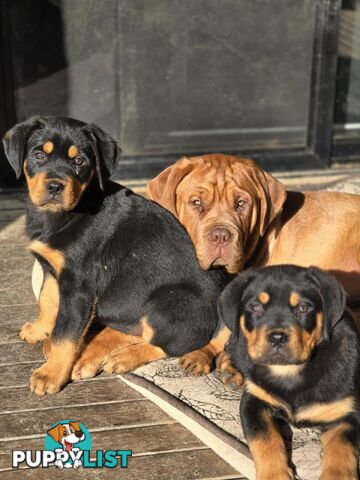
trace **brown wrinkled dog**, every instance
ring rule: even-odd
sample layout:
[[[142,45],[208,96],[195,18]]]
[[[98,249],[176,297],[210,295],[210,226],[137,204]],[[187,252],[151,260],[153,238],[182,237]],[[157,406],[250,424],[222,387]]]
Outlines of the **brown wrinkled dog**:
[[[287,192],[285,186],[255,164],[252,160],[219,154],[211,154],[181,159],[161,173],[148,183],[148,193],[151,199],[170,210],[186,228],[194,243],[201,267],[205,269],[220,265],[225,266],[229,272],[236,273],[250,266],[254,267],[290,263],[305,267],[315,265],[335,275],[352,298],[360,298],[360,196],[333,192]],[[203,349],[187,354],[181,361],[185,370],[200,374],[208,372],[215,356],[221,352],[229,334],[225,326],[214,339]],[[223,353],[219,358],[222,366],[229,361]]]

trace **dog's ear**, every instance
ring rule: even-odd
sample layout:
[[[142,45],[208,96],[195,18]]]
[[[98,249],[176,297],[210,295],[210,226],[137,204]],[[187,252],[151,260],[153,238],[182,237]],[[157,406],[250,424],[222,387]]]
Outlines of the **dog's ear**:
[[[75,431],[81,431],[80,424],[79,422],[69,422],[70,426],[72,426],[73,427]]]
[[[55,441],[60,443],[60,441],[63,436],[63,432],[64,428],[62,424],[59,424],[47,431],[47,434],[51,436]]]
[[[254,271],[248,270],[241,273],[225,287],[218,300],[218,312],[220,320],[228,327],[230,331],[236,335],[239,329],[239,321],[241,312],[242,298],[244,290],[252,280],[254,276]]]
[[[99,183],[101,189],[104,190],[104,186],[105,180],[111,176],[122,153],[121,148],[113,138],[96,125],[92,124],[88,124],[83,127],[90,139],[95,157],[96,167],[96,171]]]
[[[284,185],[268,173],[257,167],[251,170],[251,175],[255,183],[260,200],[260,236],[264,235],[268,227],[271,223],[281,211],[286,199],[286,189]]]
[[[342,316],[344,312],[346,303],[346,294],[343,288],[335,278],[335,277],[323,271],[316,267],[310,267],[307,271],[307,275],[317,287],[322,300],[323,308],[324,321],[323,336],[324,340],[329,340],[331,329]]]
[[[40,117],[34,116],[23,122],[17,124],[5,133],[3,138],[3,142],[5,153],[11,166],[15,172],[18,179],[21,176],[27,143],[30,133],[37,128],[40,128]]]
[[[176,205],[176,190],[179,184],[191,171],[194,165],[192,161],[187,157],[183,157],[174,164],[163,171],[156,177],[148,182],[147,187],[147,193],[150,199],[156,202],[168,210],[176,216],[177,216]]]

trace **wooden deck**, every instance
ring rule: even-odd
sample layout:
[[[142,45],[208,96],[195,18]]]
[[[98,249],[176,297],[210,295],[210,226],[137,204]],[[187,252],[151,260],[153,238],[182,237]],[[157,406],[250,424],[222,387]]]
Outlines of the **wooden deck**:
[[[137,480],[178,480],[203,479],[233,480],[244,478],[188,431],[151,402],[130,388],[117,378],[104,375],[85,381],[70,384],[60,393],[54,396],[38,397],[29,391],[28,382],[32,370],[43,363],[41,346],[29,346],[18,338],[18,331],[24,322],[36,318],[37,307],[31,288],[31,271],[33,260],[25,248],[27,242],[23,232],[24,198],[22,194],[0,194],[0,361],[1,365],[0,388],[0,480],[66,478],[83,479],[122,478]],[[93,441],[93,449],[133,449],[133,454],[127,470],[92,469],[67,471],[55,469],[11,469],[11,450],[16,449],[42,449],[46,431],[52,424],[65,419],[80,421],[90,430]]]

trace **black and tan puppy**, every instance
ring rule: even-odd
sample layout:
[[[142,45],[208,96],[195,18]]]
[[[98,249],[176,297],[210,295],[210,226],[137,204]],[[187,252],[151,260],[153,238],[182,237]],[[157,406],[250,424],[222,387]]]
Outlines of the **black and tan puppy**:
[[[278,418],[297,426],[319,426],[323,429],[322,440],[324,448],[321,480],[353,480],[358,479],[360,374],[359,365],[359,335],[353,319],[345,313],[345,293],[335,278],[314,267],[308,269],[286,265],[263,268],[256,272],[243,273],[227,286],[219,300],[219,309],[221,317],[232,333],[227,349],[233,363],[245,376],[246,392],[242,398],[240,410],[242,423],[256,467],[257,480],[286,480],[295,478],[289,467],[285,445],[278,428]]]
[[[37,322],[24,324],[20,336],[32,344],[50,337],[51,348],[46,363],[32,373],[30,389],[39,395],[57,392],[69,381],[73,366],[82,350],[84,336],[92,323],[116,329],[105,328],[99,335],[100,339],[94,348],[103,348],[106,353],[115,352],[106,360],[107,371],[125,372],[150,361],[170,355],[180,356],[207,343],[216,329],[218,321],[216,301],[227,279],[220,271],[206,272],[200,269],[192,242],[179,222],[165,209],[108,180],[122,151],[113,140],[97,126],[70,119],[50,117],[34,117],[10,130],[4,137],[5,152],[18,177],[24,169],[30,199],[26,222],[26,230],[31,240],[30,249],[40,262],[46,274],[39,301],[40,313]]]

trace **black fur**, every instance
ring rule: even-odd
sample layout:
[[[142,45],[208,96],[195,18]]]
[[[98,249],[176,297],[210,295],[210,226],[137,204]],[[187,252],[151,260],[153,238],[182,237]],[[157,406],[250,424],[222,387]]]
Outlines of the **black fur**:
[[[200,269],[193,245],[185,230],[172,214],[158,205],[107,179],[111,175],[121,151],[112,138],[96,126],[66,118],[34,117],[24,123],[16,126],[6,135],[4,142],[9,161],[18,175],[25,159],[30,178],[42,172],[52,178],[63,180],[73,177],[87,186],[78,203],[71,211],[48,211],[45,206],[29,204],[25,228],[31,240],[37,239],[65,255],[65,265],[58,278],[60,293],[60,306],[55,328],[52,334],[52,340],[67,339],[78,341],[84,333],[92,306],[96,300],[96,322],[104,326],[110,326],[126,333],[136,331],[140,317],[147,315],[149,324],[155,331],[152,343],[164,349],[167,354],[177,356],[203,346],[209,341],[218,324],[216,301],[227,280],[222,271],[204,271]],[[33,154],[49,139],[55,144],[55,151],[39,162]],[[65,153],[71,145],[77,146],[84,163],[80,169],[73,165]],[[45,259],[37,256],[47,273],[55,276],[55,272]]]
[[[222,320],[232,332],[226,349],[230,355],[233,364],[245,377],[245,381],[256,385],[272,397],[279,400],[286,408],[275,407],[266,401],[266,395],[256,396],[248,391],[243,396],[241,403],[241,419],[245,434],[249,440],[260,437],[266,439],[268,425],[265,420],[264,412],[270,413],[274,421],[274,427],[278,418],[300,426],[318,425],[325,430],[334,425],[333,422],[312,421],[296,422],[296,412],[303,408],[312,404],[326,404],[349,397],[354,399],[354,411],[335,421],[348,424],[347,440],[357,449],[359,440],[360,424],[359,407],[360,397],[360,341],[358,331],[353,318],[345,312],[345,294],[339,283],[333,277],[314,267],[308,269],[289,265],[264,267],[257,271],[249,271],[241,274],[226,287],[219,300],[219,312]],[[270,332],[274,329],[286,330],[295,326],[302,331],[310,333],[314,330],[316,323],[316,314],[321,312],[324,317],[322,336],[312,350],[310,357],[295,374],[277,375],[271,369],[271,365],[283,365],[286,370],[286,365],[295,363],[274,355],[272,362],[271,356],[259,361],[249,355],[247,340],[239,320],[240,316],[244,315],[246,328],[250,332],[266,326]],[[289,302],[290,293],[294,291],[300,293],[300,304],[308,305],[308,311],[302,314],[297,307],[292,307]],[[260,292],[268,292],[270,300],[264,305],[259,305],[259,296]]]

